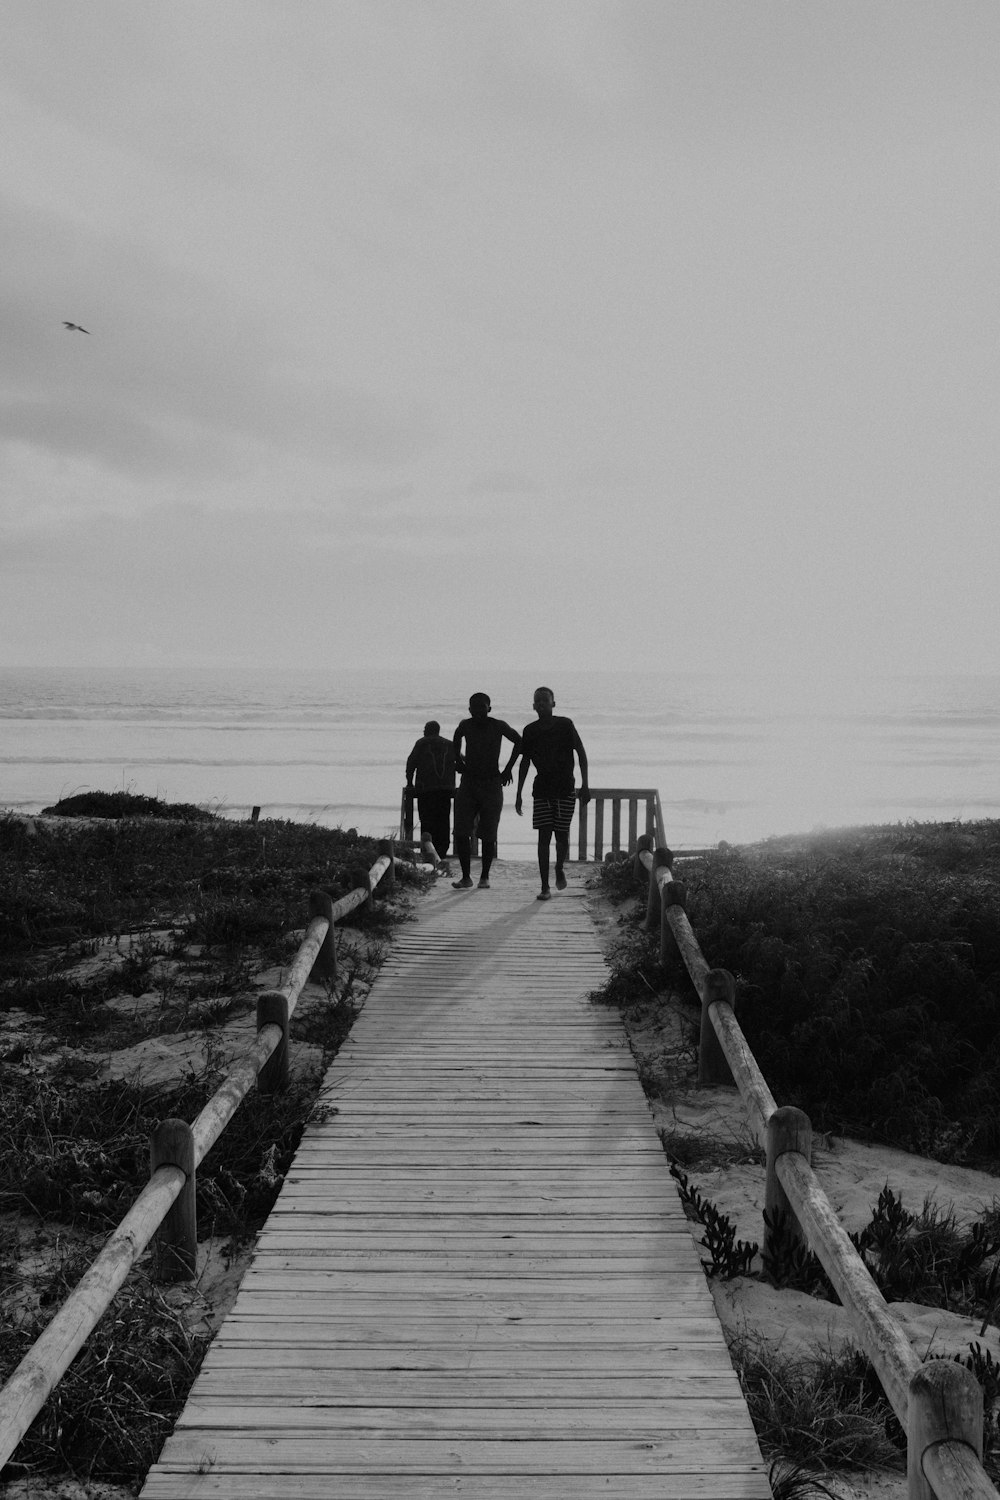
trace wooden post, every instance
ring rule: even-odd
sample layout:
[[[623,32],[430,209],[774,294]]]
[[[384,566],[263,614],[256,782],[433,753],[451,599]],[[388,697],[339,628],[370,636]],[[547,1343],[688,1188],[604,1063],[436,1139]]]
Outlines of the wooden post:
[[[584,862],[587,858],[588,824],[588,804],[580,800],[578,806],[579,810],[578,825],[578,859]]]
[[[709,1009],[714,1003],[725,1002],[735,1011],[735,980],[728,971],[718,968],[709,971],[705,978],[702,994],[701,1025],[698,1058],[698,1087],[734,1083],[733,1076],[724,1052],[713,1027]]]
[[[776,1174],[776,1164],[779,1157],[789,1152],[799,1152],[811,1166],[812,1138],[811,1119],[802,1111],[792,1106],[781,1106],[772,1113],[766,1124],[766,1160],[764,1249],[768,1253],[773,1232],[769,1225],[775,1224],[779,1215],[783,1215],[787,1224],[802,1243],[808,1245],[807,1237]]]
[[[356,866],[349,872],[348,877],[352,889],[360,888],[366,891],[366,896],[358,909],[365,907],[370,908],[374,895],[374,888],[369,870],[361,866]]]
[[[648,872],[641,859],[643,852],[652,855],[655,847],[655,841],[648,831],[637,840],[632,863],[633,878],[637,881],[645,881],[652,871]]]
[[[614,797],[612,803],[611,853],[618,853],[621,847],[621,817],[622,803],[620,797]]]
[[[288,1045],[289,1015],[288,997],[281,990],[263,991],[257,998],[257,1032],[269,1025],[278,1025],[283,1035],[278,1046],[261,1068],[257,1076],[257,1086],[260,1093],[267,1095],[286,1091],[289,1080],[289,1049]]]
[[[395,861],[394,842],[392,837],[379,842],[380,854],[388,855],[390,861],[389,868],[383,876],[381,884],[385,893],[389,893],[395,891]]]
[[[404,785],[402,792],[401,804],[400,833],[401,838],[408,841],[413,840],[414,830],[414,792],[412,788]]]
[[[603,839],[604,811],[605,799],[601,796],[597,796],[595,803],[594,832],[594,846],[593,857],[596,862],[603,862]]]
[[[250,822],[254,824],[258,822],[260,816],[261,808],[260,804],[252,806]]]
[[[669,850],[657,849],[653,853],[651,867],[649,873],[649,883],[646,920],[646,931],[653,932],[661,927],[663,922],[662,909],[663,905],[659,884],[656,877],[659,869],[670,867],[672,857]]]
[[[185,1173],[185,1183],[180,1193],[165,1215],[156,1235],[154,1258],[154,1274],[159,1281],[173,1282],[194,1279],[197,1267],[196,1178],[194,1140],[191,1126],[183,1120],[173,1118],[162,1121],[152,1134],[150,1144],[150,1161],[151,1175],[164,1165],[175,1166]]]
[[[636,848],[638,833],[638,801],[634,797],[629,799],[628,806],[628,852],[630,853]]]
[[[315,960],[309,977],[311,981],[324,982],[333,985],[337,978],[337,967],[333,902],[328,892],[314,889],[309,895],[309,911],[311,920],[318,917],[327,919],[328,929]]]
[[[910,1380],[907,1413],[907,1464],[908,1500],[937,1500],[926,1473],[927,1462],[936,1446],[949,1441],[964,1444],[973,1450],[978,1459],[982,1460],[983,1418],[983,1395],[979,1383],[970,1370],[952,1360],[932,1359],[921,1365]]]
[[[659,958],[660,964],[665,964],[672,950],[673,933],[668,916],[669,908],[676,907],[686,911],[687,888],[684,883],[671,880],[662,887],[662,895]],[[667,849],[666,853],[671,863],[673,858],[672,852]]]

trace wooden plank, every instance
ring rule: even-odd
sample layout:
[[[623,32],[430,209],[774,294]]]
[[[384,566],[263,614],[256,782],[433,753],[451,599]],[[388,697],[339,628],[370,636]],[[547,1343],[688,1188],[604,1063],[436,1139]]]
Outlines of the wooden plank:
[[[414,1348],[372,1340],[363,1344],[336,1345],[272,1341],[248,1346],[245,1340],[229,1339],[224,1327],[207,1355],[203,1368],[235,1371],[236,1381],[230,1389],[239,1389],[242,1372],[249,1369],[367,1372],[375,1371],[462,1372],[470,1377],[554,1373],[577,1377],[587,1374],[612,1379],[624,1373],[637,1377],[657,1377],[666,1369],[674,1376],[715,1374],[735,1386],[735,1377],[725,1344],[717,1338],[696,1345],[678,1337],[662,1336],[645,1344],[630,1342],[522,1347],[516,1343],[485,1347],[446,1343],[432,1337]]]
[[[677,1372],[640,1376],[603,1371],[579,1376],[568,1371],[470,1375],[468,1371],[356,1370],[285,1367],[281,1374],[280,1393],[282,1401],[322,1401],[355,1405],[436,1404],[466,1406],[495,1402],[506,1407],[543,1403],[570,1404],[651,1401],[664,1404],[674,1401],[713,1402],[720,1399],[741,1400],[732,1393],[731,1372]],[[275,1366],[264,1364],[241,1368],[241,1401],[268,1407],[275,1402]],[[233,1385],[229,1369],[213,1364],[202,1370],[192,1403],[232,1399]]]
[[[307,1130],[229,1316],[212,1345],[180,1421],[142,1489],[147,1500],[327,1500],[477,1496],[484,1500],[586,1500],[591,1494],[633,1500],[768,1500],[761,1458],[686,1220],[616,1016],[589,1003],[605,971],[580,892],[539,908],[533,868],[497,865],[489,900],[473,901],[440,884],[421,904],[416,925],[401,933],[321,1091],[332,1112]]]
[[[264,1435],[251,1425],[220,1432],[181,1428],[167,1440],[157,1466],[182,1472],[207,1464],[236,1473],[305,1473],[366,1474],[381,1465],[398,1474],[488,1473],[513,1477],[525,1474],[577,1473],[656,1474],[690,1470],[706,1464],[706,1432],[638,1427],[636,1436],[598,1441],[575,1438],[554,1426],[551,1437],[529,1439],[485,1437],[459,1444],[451,1437],[425,1439],[403,1436],[378,1443],[375,1438],[305,1433]],[[752,1435],[717,1424],[711,1431],[713,1468],[732,1471],[761,1460]]]
[[[476,1474],[474,1492],[466,1475],[395,1475],[372,1471],[359,1475],[338,1475],[335,1500],[446,1500],[450,1496],[488,1500],[580,1500],[720,1500],[770,1500],[771,1492],[762,1464],[738,1472],[698,1470],[657,1475],[578,1474],[519,1475],[515,1489],[506,1475]],[[333,1500],[329,1476],[322,1474],[277,1473],[264,1475],[218,1473],[210,1467],[184,1475],[184,1494],[188,1500]],[[141,1495],[149,1500],[175,1500],[179,1492],[177,1474],[153,1470]]]
[[[605,1404],[596,1399],[583,1404],[495,1404],[467,1406],[460,1397],[454,1405],[391,1404],[345,1405],[299,1399],[287,1401],[282,1393],[281,1404],[271,1404],[264,1419],[270,1437],[281,1438],[292,1432],[313,1437],[392,1430],[396,1438],[489,1438],[509,1436],[554,1441],[585,1437],[593,1441],[627,1435],[642,1438],[670,1436],[675,1442],[692,1432],[703,1433],[717,1416],[738,1416],[741,1399],[737,1392],[728,1403],[721,1396],[700,1400],[682,1399],[663,1403],[649,1399]],[[259,1405],[198,1400],[189,1402],[177,1429],[178,1436],[190,1430],[253,1432],[261,1416]]]

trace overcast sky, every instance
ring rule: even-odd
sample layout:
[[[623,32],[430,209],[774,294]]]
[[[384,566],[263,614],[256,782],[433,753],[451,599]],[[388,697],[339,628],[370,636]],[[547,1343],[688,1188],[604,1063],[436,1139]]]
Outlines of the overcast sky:
[[[1000,5],[986,0],[281,0],[86,0],[0,0],[0,342],[0,665],[383,665],[909,671],[999,671],[997,498],[1000,491]]]

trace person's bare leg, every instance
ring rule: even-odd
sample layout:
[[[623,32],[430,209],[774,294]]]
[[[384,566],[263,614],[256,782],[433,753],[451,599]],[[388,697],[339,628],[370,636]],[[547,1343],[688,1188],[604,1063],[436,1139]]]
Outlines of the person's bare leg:
[[[538,899],[549,899],[550,895],[549,884],[549,848],[551,831],[541,830],[538,835],[538,863],[541,887],[541,891]]]
[[[483,841],[482,846],[482,861],[479,887],[487,889],[490,887],[489,874],[491,866],[497,852],[497,843]]]
[[[569,834],[556,832],[555,839],[556,856],[555,861],[555,882],[557,889],[562,890],[566,888],[567,883],[564,871],[564,866],[569,850]]]
[[[453,889],[471,889],[473,884],[471,877],[471,836],[455,838],[456,852],[459,859],[462,871],[462,877],[459,881],[453,882]]]

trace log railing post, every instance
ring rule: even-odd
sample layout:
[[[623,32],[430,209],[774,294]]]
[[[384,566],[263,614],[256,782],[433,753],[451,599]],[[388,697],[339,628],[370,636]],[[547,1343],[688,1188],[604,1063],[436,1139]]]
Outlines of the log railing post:
[[[638,839],[633,857],[632,866],[633,877],[637,882],[652,880],[652,856],[655,846],[655,841],[648,831]],[[648,870],[641,857],[645,853],[650,854],[650,866]]]
[[[669,908],[677,907],[686,912],[687,887],[684,883],[671,880],[662,886],[662,896],[659,955],[661,965],[666,963],[673,947],[673,933],[668,916]],[[670,851],[663,851],[667,856],[668,861],[672,864],[673,856]]]
[[[661,931],[663,923],[663,899],[661,895],[660,883],[657,879],[657,870],[671,867],[672,857],[670,850],[658,848],[653,853],[649,876],[649,883],[646,919],[646,930],[651,932]]]
[[[766,1157],[764,1249],[766,1255],[770,1250],[775,1228],[780,1216],[804,1246],[808,1241],[776,1172],[776,1165],[779,1157],[789,1152],[798,1152],[811,1166],[812,1148],[812,1128],[810,1118],[802,1111],[792,1106],[782,1106],[772,1112],[765,1127]]]
[[[359,905],[370,910],[373,902],[375,890],[370,871],[363,867],[359,866],[351,870],[347,877],[353,889],[366,891],[366,895]]]
[[[260,1093],[266,1095],[286,1091],[289,1080],[289,1004],[287,995],[281,990],[262,991],[257,1000],[257,1032],[270,1025],[278,1025],[282,1034],[279,1044],[261,1068],[257,1076],[257,1086]]]
[[[311,919],[321,918],[326,920],[328,924],[327,931],[316,957],[309,977],[311,981],[327,983],[333,985],[337,978],[336,940],[333,907],[333,901],[328,892],[316,890],[309,894],[309,913]]]
[[[414,827],[414,791],[411,787],[404,785],[401,798],[400,829],[400,838],[409,842],[413,839]]]
[[[152,1133],[150,1144],[150,1169],[151,1177],[162,1166],[174,1166],[185,1173],[185,1181],[179,1195],[167,1211],[157,1231],[154,1255],[155,1276],[159,1281],[172,1282],[194,1279],[197,1267],[196,1165],[193,1133],[190,1124],[176,1117],[161,1122]]]
[[[710,1011],[712,1005],[722,1002],[735,1009],[735,979],[726,969],[717,968],[709,971],[703,983],[700,1036],[698,1054],[698,1087],[733,1083],[733,1075],[712,1023]]]
[[[379,842],[379,852],[389,857],[389,866],[380,883],[385,893],[392,893],[395,889],[395,862],[394,841],[391,837]]]
[[[929,1475],[942,1460],[941,1445],[956,1443],[967,1445],[981,1462],[983,1447],[983,1395],[979,1383],[970,1370],[954,1361],[945,1359],[932,1359],[921,1365],[910,1380],[907,1410],[907,1462],[908,1500],[938,1500]]]

